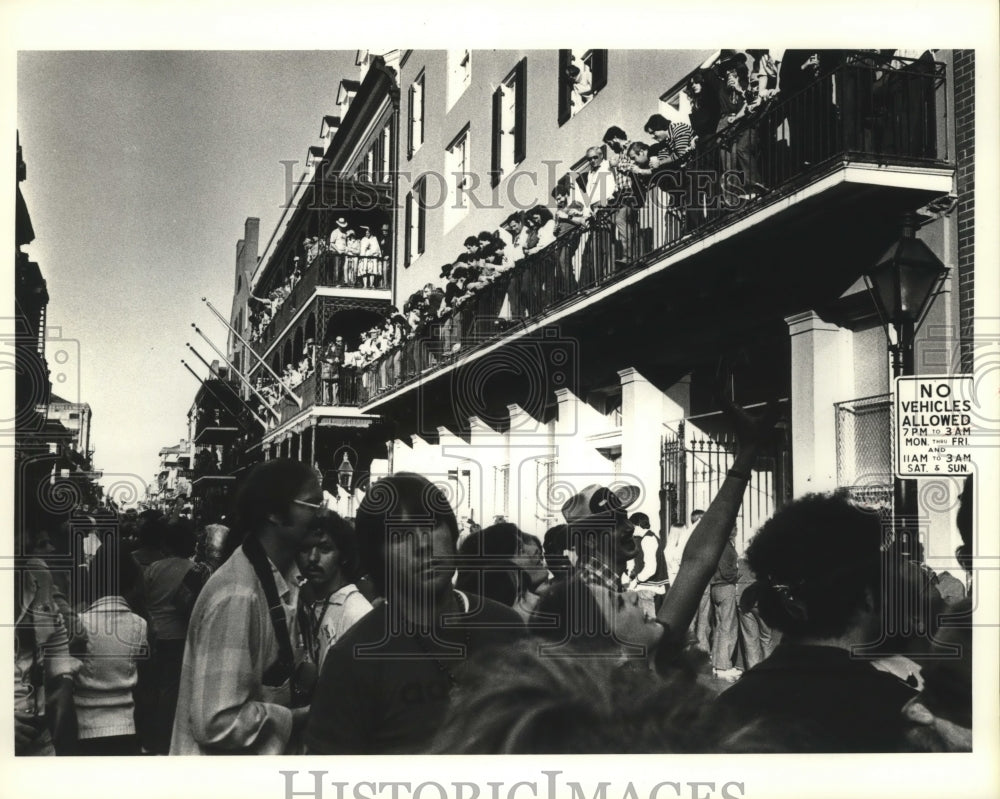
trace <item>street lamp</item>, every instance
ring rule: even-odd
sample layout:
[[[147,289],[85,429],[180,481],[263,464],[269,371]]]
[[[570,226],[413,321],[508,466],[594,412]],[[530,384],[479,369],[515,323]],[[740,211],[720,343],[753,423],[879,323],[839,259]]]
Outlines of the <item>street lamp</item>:
[[[888,249],[865,276],[867,286],[873,298],[888,339],[892,360],[894,377],[914,374],[913,344],[915,335],[948,271],[946,267],[925,242],[915,237],[917,222],[915,214],[907,214],[903,220],[901,238]],[[889,335],[889,324],[895,329],[895,343]]]
[[[865,276],[866,284],[875,304],[889,343],[894,378],[913,375],[915,371],[914,352],[915,335],[949,270],[927,245],[916,237],[917,215],[910,213],[903,217],[901,238],[887,250]],[[894,478],[894,497],[897,516],[912,522],[917,516],[915,481]],[[895,341],[889,332],[890,324],[895,331]]]
[[[337,470],[338,474],[338,484],[346,492],[350,495],[352,486],[354,469],[349,460],[348,452],[343,452],[343,459]]]

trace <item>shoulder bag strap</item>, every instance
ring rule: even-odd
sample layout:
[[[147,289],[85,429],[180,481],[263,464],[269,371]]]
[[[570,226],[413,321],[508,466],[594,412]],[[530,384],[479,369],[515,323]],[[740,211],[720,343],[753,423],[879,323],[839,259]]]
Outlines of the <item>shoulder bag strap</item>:
[[[244,553],[250,562],[264,591],[279,650],[279,661],[287,678],[294,680],[295,668],[293,651],[284,606],[278,595],[270,562],[259,540],[252,534],[246,537],[242,546]]]

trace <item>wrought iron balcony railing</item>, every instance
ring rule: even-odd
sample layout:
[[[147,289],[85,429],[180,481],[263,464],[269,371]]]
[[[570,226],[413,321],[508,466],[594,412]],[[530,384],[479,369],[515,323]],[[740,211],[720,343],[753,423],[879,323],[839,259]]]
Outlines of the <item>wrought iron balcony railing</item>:
[[[793,96],[778,95],[716,135],[701,142],[681,160],[658,171],[636,191],[637,202],[625,207],[599,209],[584,227],[573,229],[539,252],[531,254],[469,296],[446,316],[424,326],[415,336],[364,369],[360,400],[363,405],[462,356],[516,327],[537,320],[574,298],[627,276],[691,241],[725,226],[821,175],[835,164],[851,161],[913,165],[944,165],[938,146],[936,95],[945,78],[944,64],[909,60],[893,68],[874,57],[852,60],[821,76]]]
[[[325,249],[318,253],[303,270],[301,278],[296,282],[266,325],[259,330],[251,342],[258,353],[263,355],[312,295],[318,287],[381,290],[391,289],[392,273],[388,256],[370,257],[341,255]]]

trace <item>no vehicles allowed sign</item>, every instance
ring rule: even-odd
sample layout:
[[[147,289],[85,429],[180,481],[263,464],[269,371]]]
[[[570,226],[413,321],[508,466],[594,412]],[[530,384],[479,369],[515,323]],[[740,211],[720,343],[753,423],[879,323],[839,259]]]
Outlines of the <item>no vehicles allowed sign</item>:
[[[962,476],[972,473],[973,465],[970,442],[973,434],[973,376],[897,377],[895,398],[896,448],[896,472],[899,477],[909,478],[927,476]]]

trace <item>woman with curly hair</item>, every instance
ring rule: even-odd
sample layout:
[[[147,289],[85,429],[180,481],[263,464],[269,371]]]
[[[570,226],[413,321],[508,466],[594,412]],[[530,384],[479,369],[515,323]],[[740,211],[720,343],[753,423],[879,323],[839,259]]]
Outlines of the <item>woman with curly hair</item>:
[[[873,657],[864,657],[883,636],[883,614],[896,574],[908,567],[886,543],[880,515],[852,504],[845,496],[811,494],[784,507],[762,526],[748,548],[747,559],[757,581],[744,591],[742,606],[751,608],[755,602],[764,621],[782,632],[782,640],[771,656],[744,674],[740,682],[720,695],[716,703],[722,741],[733,731],[754,723],[764,730],[792,727],[808,734],[785,738],[781,751],[842,752],[884,752],[905,749],[903,708],[916,694],[916,674],[911,684],[873,665]],[[740,751],[775,751],[774,739],[766,735],[740,742]]]

